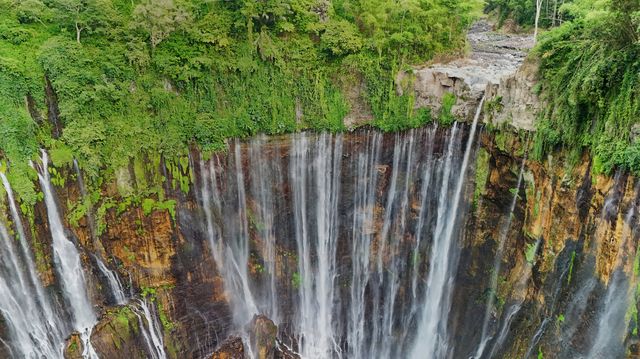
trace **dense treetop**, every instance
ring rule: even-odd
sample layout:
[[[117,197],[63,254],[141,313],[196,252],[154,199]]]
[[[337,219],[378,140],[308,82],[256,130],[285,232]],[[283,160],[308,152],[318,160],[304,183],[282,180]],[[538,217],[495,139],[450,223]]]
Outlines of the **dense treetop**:
[[[572,152],[574,161],[578,161],[584,148],[590,149],[593,156],[593,171],[608,173],[615,168],[626,169],[640,175],[640,0],[612,0],[607,2],[584,0],[577,0],[562,7],[566,19],[561,26],[549,32],[542,38],[533,55],[541,60],[542,94],[548,105],[539,122],[534,151],[535,157],[540,158],[554,148],[562,145]]]
[[[413,112],[410,98],[397,96],[392,82],[396,71],[410,64],[425,62],[439,53],[463,50],[465,43],[465,32],[480,4],[471,0],[242,0],[227,1],[193,0],[0,0],[0,151],[11,164],[11,177],[34,176],[27,164],[41,146],[49,148],[55,166],[68,163],[75,157],[90,179],[108,178],[140,154],[161,154],[166,158],[179,158],[190,144],[207,149],[219,148],[227,137],[243,137],[257,132],[280,133],[309,128],[337,131],[343,128],[342,120],[351,106],[346,96],[354,83],[365,82],[366,92],[359,97],[370,105],[378,126],[389,130],[418,125],[427,118],[426,114]],[[57,121],[61,131],[52,128],[52,121],[39,121],[38,116],[47,116],[46,83],[57,94]],[[26,184],[17,191],[31,203],[35,195]]]
[[[343,119],[355,102],[367,103],[374,118],[373,125],[385,130],[397,130],[420,125],[431,118],[428,111],[414,111],[412,95],[398,96],[393,81],[398,70],[410,70],[410,65],[424,63],[439,54],[464,52],[466,30],[483,4],[475,0],[109,0],[0,0],[0,156],[24,204],[38,199],[32,183],[35,174],[28,164],[42,146],[49,150],[55,166],[68,165],[75,158],[95,189],[130,163],[156,163],[162,159],[179,164],[190,145],[207,150],[221,148],[226,138],[247,136],[260,132],[274,134],[307,129],[342,131]],[[507,20],[525,29],[534,25],[537,4],[541,7],[540,26],[547,28],[533,54],[541,63],[541,93],[548,105],[540,119],[533,153],[538,160],[555,147],[567,146],[577,159],[585,147],[593,151],[595,170],[605,172],[620,166],[640,173],[640,144],[637,139],[640,89],[639,0],[576,0],[572,1],[488,0],[484,8],[502,24]],[[354,91],[354,84],[363,84],[361,92]]]

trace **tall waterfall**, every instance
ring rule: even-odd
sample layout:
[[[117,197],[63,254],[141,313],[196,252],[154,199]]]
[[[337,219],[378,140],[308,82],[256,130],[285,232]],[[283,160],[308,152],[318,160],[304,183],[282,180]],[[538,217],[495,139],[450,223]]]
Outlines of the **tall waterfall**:
[[[53,241],[53,250],[54,262],[63,291],[64,296],[69,305],[69,309],[72,317],[73,328],[79,332],[83,342],[83,358],[98,358],[92,346],[90,339],[92,330],[97,320],[90,301],[85,283],[85,277],[79,252],[73,243],[66,237],[56,203],[48,169],[48,154],[43,149],[41,160],[42,164],[38,168],[38,177],[43,191],[50,231]]]
[[[10,343],[5,343],[8,347],[12,356],[18,358],[44,357],[49,358],[62,358],[65,325],[53,308],[38,276],[33,259],[16,205],[11,187],[4,173],[0,173],[0,177],[7,195],[13,225],[18,236],[17,240],[11,236],[6,226],[0,221],[0,281],[0,311],[9,327]]]
[[[423,313],[418,330],[418,338],[412,352],[411,357],[415,359],[428,357],[441,358],[447,356],[449,352],[447,323],[450,306],[450,296],[453,285],[453,274],[457,265],[458,254],[456,241],[457,229],[460,217],[458,211],[466,178],[465,174],[468,166],[477,125],[485,98],[484,95],[479,104],[474,117],[461,166],[457,176],[457,180],[452,198],[447,198],[448,194],[445,186],[441,187],[440,203],[446,203],[446,207],[438,209],[435,233],[431,251],[431,262],[427,282]]]
[[[633,245],[630,244],[638,227],[637,199],[630,207],[625,217],[626,226],[623,230],[612,273],[608,283],[606,294],[602,299],[601,310],[598,320],[592,346],[589,352],[588,358],[597,358],[607,356],[624,356],[623,349],[624,334],[627,329],[628,322],[625,318],[626,313],[633,296],[633,289],[637,287],[637,273],[625,273],[625,268],[632,268],[634,259],[632,255],[635,251]],[[635,187],[636,200],[640,195],[640,181]]]
[[[501,264],[503,260],[503,253],[506,240],[511,226],[512,216],[516,206],[519,196],[519,192],[522,180],[526,158],[526,155],[522,160],[518,176],[517,184],[514,191],[512,200],[503,225],[502,225],[499,233],[498,246],[494,260],[493,270],[491,275],[490,284],[490,291],[487,300],[483,322],[480,342],[473,358],[481,358],[488,342],[493,336],[488,333],[490,319],[494,304],[497,291],[498,277],[500,273]]]
[[[217,154],[199,164],[198,195],[203,207],[204,223],[218,271],[223,278],[237,331],[242,332],[254,314],[264,314],[285,325],[292,342],[287,343],[304,358],[372,358],[401,357],[409,355],[416,336],[412,330],[420,324],[427,291],[424,281],[429,264],[434,257],[428,253],[436,239],[447,233],[453,243],[458,232],[446,220],[458,210],[452,199],[462,200],[461,172],[470,162],[475,125],[468,131],[458,124],[450,129],[441,129],[435,126],[388,135],[373,131],[360,131],[358,135],[345,137],[326,133],[301,133],[277,138],[255,137],[247,143],[232,141],[227,154]],[[468,144],[466,153],[460,150],[466,136]]]

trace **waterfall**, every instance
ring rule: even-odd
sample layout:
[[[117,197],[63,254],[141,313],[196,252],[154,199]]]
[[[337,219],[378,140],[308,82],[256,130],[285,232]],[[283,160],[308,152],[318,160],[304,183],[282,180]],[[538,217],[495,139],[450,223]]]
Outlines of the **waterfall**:
[[[504,247],[512,221],[512,215],[517,203],[526,160],[526,155],[522,160],[518,176],[517,184],[514,191],[513,196],[507,215],[506,219],[499,232],[498,248],[494,260],[493,270],[490,281],[490,288],[487,300],[481,335],[480,343],[473,358],[481,358],[487,343],[491,340],[492,336],[488,334],[489,327],[489,323],[494,304],[497,291],[497,284],[501,266],[503,259],[503,255]]]
[[[150,359],[166,359],[167,357],[164,347],[162,329],[158,319],[157,311],[155,305],[146,298],[137,300],[135,304],[132,308],[138,320],[140,331],[147,346]]]
[[[203,176],[202,180],[201,197],[206,219],[207,232],[212,252],[218,268],[225,280],[225,291],[231,296],[235,326],[244,327],[258,310],[249,284],[248,271],[249,242],[248,233],[248,222],[244,183],[244,178],[239,143],[236,142],[232,165],[236,169],[229,171],[228,182],[221,178],[219,179],[217,158],[210,160],[208,166],[202,160],[200,165]],[[218,186],[225,185],[224,190]]]
[[[302,133],[267,139],[259,135],[246,143],[232,141],[226,154],[215,154],[208,160],[200,159],[198,195],[203,207],[204,229],[209,239],[216,267],[223,279],[234,320],[234,332],[246,337],[246,325],[255,313],[260,313],[287,325],[285,337],[292,338],[279,344],[297,350],[303,358],[340,358],[407,357],[415,337],[413,329],[419,325],[426,293],[425,274],[430,263],[441,259],[429,253],[437,239],[447,234],[452,242],[457,233],[447,219],[458,207],[451,198],[461,200],[460,175],[469,163],[471,144],[465,153],[460,147],[466,134],[472,143],[475,125],[467,132],[459,123],[448,129],[433,126],[392,134],[369,130],[347,137],[326,133]]]
[[[251,194],[257,203],[253,211],[254,219],[258,224],[256,229],[259,233],[259,237],[264,240],[262,257],[265,262],[264,274],[268,276],[267,280],[268,284],[262,295],[264,299],[262,307],[269,314],[269,318],[277,324],[280,319],[277,294],[278,288],[276,279],[277,269],[276,243],[275,212],[279,206],[275,197],[273,188],[283,187],[283,175],[280,170],[281,166],[274,166],[265,156],[265,149],[268,145],[266,135],[262,134],[251,140],[249,146],[249,156],[251,188]],[[275,157],[279,158],[279,153],[275,152]]]
[[[348,358],[366,358],[364,350],[367,326],[371,318],[365,318],[365,311],[366,287],[370,277],[369,264],[371,255],[370,248],[373,238],[376,197],[376,187],[378,180],[378,172],[376,166],[379,160],[382,142],[382,136],[379,132],[368,133],[364,151],[356,156],[355,163],[356,173],[354,187],[358,189],[354,193],[354,204],[353,223],[351,233],[352,239],[352,273],[350,293],[350,303],[348,316],[347,339],[349,346]]]
[[[10,339],[8,346],[13,357],[19,357],[30,358],[35,357],[62,358],[62,351],[64,340],[64,335],[62,331],[65,326],[54,310],[38,276],[17,209],[11,188],[5,174],[0,172],[1,177],[7,195],[14,226],[19,237],[17,241],[11,236],[4,224],[0,222],[0,279],[0,311],[8,326]],[[19,248],[15,247],[18,241]]]
[[[82,354],[84,358],[98,358],[92,346],[90,339],[92,330],[97,320],[90,301],[85,283],[85,277],[79,252],[73,243],[66,237],[60,216],[55,201],[54,194],[51,184],[48,169],[48,154],[43,150],[41,159],[42,165],[38,167],[38,177],[43,191],[50,231],[53,241],[53,252],[54,262],[62,288],[64,296],[69,305],[74,329],[79,332],[84,346]]]
[[[96,256],[95,258],[98,268],[104,277],[107,281],[107,284],[110,290],[110,293],[114,304],[119,305],[123,305],[127,303],[127,297],[124,290],[122,283],[118,275],[115,271],[110,270],[104,263],[101,259]]]
[[[602,310],[597,324],[595,337],[592,342],[592,346],[587,357],[592,358],[599,358],[605,356],[624,356],[623,349],[624,334],[627,329],[628,322],[625,317],[629,304],[632,299],[637,278],[631,278],[633,274],[625,273],[625,268],[633,267],[634,255],[635,251],[629,243],[633,238],[634,231],[637,227],[637,201],[630,206],[625,218],[626,225],[623,230],[612,273],[607,286],[606,294],[602,299]],[[635,187],[636,199],[640,193],[640,181]]]
[[[450,306],[450,295],[453,285],[455,269],[457,265],[457,254],[455,233],[459,217],[458,211],[465,182],[467,169],[473,144],[478,121],[481,114],[484,99],[484,95],[475,113],[453,197],[450,201],[444,199],[448,193],[443,185],[441,192],[442,200],[438,209],[436,229],[431,251],[431,263],[429,268],[423,312],[420,320],[416,342],[412,351],[411,357],[415,359],[427,357],[440,358],[448,356],[448,340],[447,323]]]
[[[127,297],[117,272],[109,269],[97,253],[94,257],[98,268],[107,282],[109,289],[109,293],[114,304],[119,305],[124,305],[127,301]],[[88,197],[82,174],[79,167],[78,163],[74,158],[73,163],[76,174],[81,195],[82,195],[82,200],[88,201],[87,220],[94,243],[101,249],[100,252],[104,252],[99,241],[97,241],[96,234],[95,225],[93,217],[93,208],[91,201]]]
[[[564,312],[565,320],[561,328],[561,333],[556,340],[562,347],[565,352],[575,349],[570,344],[576,334],[580,334],[580,327],[583,323],[582,318],[587,310],[598,284],[598,279],[596,275],[595,263],[598,251],[597,238],[603,235],[602,231],[609,227],[610,221],[617,216],[624,187],[626,183],[626,178],[619,168],[614,175],[613,186],[607,194],[604,201],[600,216],[597,220],[597,225],[593,240],[596,244],[590,246],[589,250],[586,254],[586,263],[582,265],[578,272],[573,275],[577,278],[584,278],[578,283],[579,287],[572,294]]]
[[[335,260],[338,228],[338,218],[337,207],[339,199],[340,174],[340,166],[342,154],[342,137],[324,133],[317,137],[302,133],[293,138],[291,161],[291,184],[293,195],[295,236],[298,253],[299,297],[300,303],[298,324],[301,335],[299,345],[301,355],[306,358],[324,357],[333,355],[340,356],[335,330],[334,312],[336,268]],[[311,136],[317,146],[310,148],[309,141]],[[316,190],[308,193],[308,187]]]

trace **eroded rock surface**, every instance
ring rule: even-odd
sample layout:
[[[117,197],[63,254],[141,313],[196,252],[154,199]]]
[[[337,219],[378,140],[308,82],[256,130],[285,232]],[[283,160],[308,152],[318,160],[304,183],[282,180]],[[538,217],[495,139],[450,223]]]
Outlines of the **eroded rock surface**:
[[[415,108],[430,108],[435,115],[439,114],[448,94],[455,95],[456,101],[450,112],[457,118],[464,121],[471,121],[479,103],[485,92],[487,96],[485,108],[492,114],[484,120],[499,123],[508,121],[517,128],[532,130],[535,112],[539,108],[537,96],[534,92],[537,74],[535,65],[522,66],[528,51],[534,45],[532,37],[528,35],[499,33],[492,31],[490,23],[482,21],[473,26],[469,33],[468,38],[471,50],[468,56],[445,63],[432,64],[414,71],[413,90],[415,94]],[[400,85],[408,74],[402,72],[398,78],[398,91],[402,93],[406,90]]]

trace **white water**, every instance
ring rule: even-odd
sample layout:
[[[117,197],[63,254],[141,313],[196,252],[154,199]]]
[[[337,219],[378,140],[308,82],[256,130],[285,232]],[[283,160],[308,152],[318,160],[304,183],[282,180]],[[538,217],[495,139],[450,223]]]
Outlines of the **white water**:
[[[248,229],[244,183],[244,176],[242,172],[241,161],[239,153],[240,147],[236,145],[235,162],[234,160],[235,171],[229,171],[230,186],[236,185],[227,189],[229,198],[225,197],[219,187],[221,183],[226,183],[224,179],[218,179],[219,163],[216,163],[216,158],[212,159],[207,166],[203,160],[200,165],[203,176],[201,192],[203,206],[205,213],[208,236],[212,252],[218,268],[225,279],[225,291],[231,298],[235,325],[240,328],[247,324],[254,314],[259,314],[250,287],[248,275],[248,258],[249,254],[248,243]]]
[[[119,277],[116,272],[109,269],[104,263],[101,259],[96,256],[95,258],[98,268],[101,272],[107,281],[114,304],[119,305],[123,305],[127,303],[127,297],[125,293],[124,289]]]
[[[521,183],[523,175],[526,158],[524,156],[519,171],[517,183],[509,209],[507,213],[506,219],[499,232],[498,248],[496,252],[487,300],[481,335],[480,343],[474,356],[480,359],[488,342],[494,337],[488,333],[489,325],[497,291],[497,284],[503,258],[504,248],[512,221],[512,215],[517,203]]]
[[[148,350],[151,359],[166,359],[167,357],[164,347],[162,330],[161,329],[161,324],[159,323],[157,311],[155,305],[146,298],[135,301],[137,305],[131,306],[138,319],[139,327]]]
[[[617,253],[613,272],[608,283],[606,294],[603,300],[601,312],[597,323],[596,334],[591,348],[588,355],[589,358],[601,358],[608,355],[614,356],[621,355],[620,351],[623,347],[624,335],[627,330],[628,320],[625,320],[625,315],[633,297],[633,288],[636,288],[636,277],[624,272],[624,267],[631,268],[633,261],[633,249],[628,247],[629,243],[633,239],[634,229],[637,228],[636,204],[634,203],[629,209],[627,213],[620,243]],[[640,182],[636,185],[635,192],[637,198],[640,190]]]
[[[29,358],[33,357],[62,358],[62,352],[64,337],[62,331],[64,324],[57,315],[54,310],[38,276],[15,203],[11,187],[4,174],[0,174],[7,195],[14,225],[19,238],[13,238],[1,220],[0,223],[0,287],[0,311],[5,320],[11,341],[7,345],[13,357],[20,357]]]
[[[437,126],[385,136],[373,130],[345,141],[341,135],[304,133],[288,136],[286,147],[257,136],[247,144],[233,142],[227,156],[216,156],[200,163],[200,192],[206,225],[217,266],[225,280],[225,290],[231,301],[231,310],[236,323],[235,330],[245,337],[244,329],[252,314],[258,312],[291,324],[292,341],[278,344],[294,348],[305,358],[381,358],[407,356],[414,333],[406,329],[418,322],[425,284],[423,278],[428,260],[428,249],[435,232],[436,216],[445,216],[461,166],[463,154],[460,148],[463,131],[456,124],[450,131],[442,130],[443,140],[438,144]],[[251,268],[251,276],[227,265],[235,258],[239,265]],[[270,263],[276,250],[283,263]],[[232,242],[247,243],[247,247],[237,245]]]
[[[342,153],[342,138],[339,134],[334,140],[332,135],[324,133],[316,139],[315,154],[309,147],[309,137],[306,133],[295,136],[293,142],[290,168],[294,207],[294,223],[298,255],[299,291],[299,333],[301,333],[299,344],[301,355],[306,358],[317,358],[332,355],[340,356],[340,350],[334,334],[334,302],[335,298],[334,283],[336,277],[335,262],[338,223],[337,206],[339,200],[340,164]],[[315,227],[306,215],[315,212]],[[308,188],[314,188],[316,193],[307,193]],[[313,251],[316,255],[315,260],[312,256]],[[310,202],[308,198],[315,198]]]
[[[98,358],[94,350],[90,340],[92,330],[97,320],[88,296],[85,284],[85,278],[79,253],[74,244],[66,237],[60,216],[55,201],[54,193],[51,186],[48,169],[48,154],[43,150],[41,159],[42,165],[38,167],[38,176],[43,191],[50,231],[52,236],[54,263],[63,292],[64,297],[68,303],[73,320],[73,328],[79,332],[84,346],[82,354],[84,358]]]
[[[455,269],[457,265],[456,231],[459,216],[458,211],[466,178],[465,174],[468,166],[478,121],[480,116],[484,99],[484,95],[477,108],[471,128],[453,197],[447,209],[439,207],[435,234],[430,255],[431,261],[428,277],[422,316],[419,324],[417,338],[410,356],[414,359],[425,358],[441,358],[449,356],[449,349],[447,323],[450,306],[450,296],[453,284]],[[448,195],[442,186],[441,198]],[[445,203],[444,199],[439,203]]]
[[[356,173],[354,186],[359,189],[354,192],[354,206],[353,223],[351,233],[353,239],[351,251],[355,254],[352,258],[352,275],[350,293],[349,320],[347,328],[347,340],[350,345],[348,357],[353,358],[365,358],[364,350],[366,341],[367,326],[371,323],[371,318],[365,318],[366,309],[364,305],[366,297],[366,287],[370,277],[369,266],[371,254],[370,248],[374,235],[373,223],[375,215],[374,211],[376,199],[376,185],[378,181],[378,172],[375,166],[379,161],[382,138],[381,133],[375,132],[368,135],[365,150],[357,155],[356,164]]]
[[[263,299],[261,307],[270,315],[269,317],[274,323],[279,324],[280,318],[277,293],[278,289],[276,278],[278,270],[276,260],[276,243],[275,212],[279,207],[273,189],[283,186],[283,175],[280,170],[280,166],[275,166],[264,159],[264,152],[269,143],[266,135],[258,135],[249,143],[249,163],[252,169],[250,173],[251,185],[251,195],[258,202],[254,211],[255,219],[259,224],[256,229],[259,233],[259,237],[264,240],[262,257],[265,262],[264,275],[268,276],[267,286],[262,295]],[[275,153],[276,159],[280,153]]]

